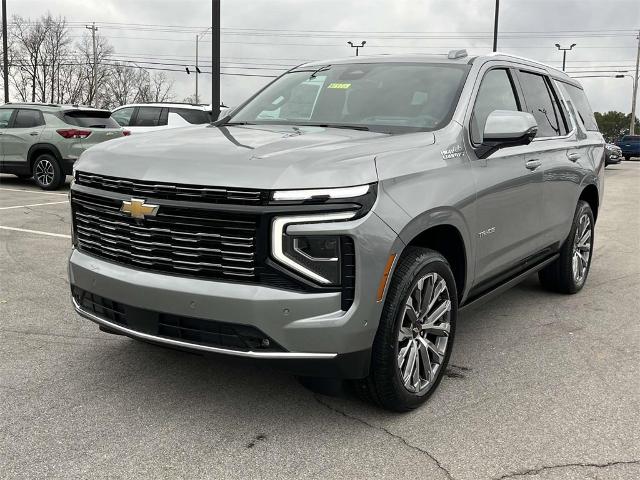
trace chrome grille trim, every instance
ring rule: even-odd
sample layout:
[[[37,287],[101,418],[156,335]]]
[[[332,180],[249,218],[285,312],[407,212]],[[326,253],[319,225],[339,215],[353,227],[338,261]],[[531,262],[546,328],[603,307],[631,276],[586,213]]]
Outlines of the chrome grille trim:
[[[214,279],[256,278],[255,254],[256,250],[257,216],[230,214],[195,208],[186,208],[173,205],[161,205],[157,215],[140,221],[120,212],[121,200],[72,190],[71,197],[76,243],[79,250],[122,264],[167,273],[185,274]]]
[[[268,201],[269,195],[267,191],[260,190],[202,186],[164,183],[126,179],[94,174],[78,171],[75,179],[77,184],[102,190],[116,192],[127,195],[137,195],[150,196],[157,199],[200,201],[211,203],[242,204],[260,205]]]

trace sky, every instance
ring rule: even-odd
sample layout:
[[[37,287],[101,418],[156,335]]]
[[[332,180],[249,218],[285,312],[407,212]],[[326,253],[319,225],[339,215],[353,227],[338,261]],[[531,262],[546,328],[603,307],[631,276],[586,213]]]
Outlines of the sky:
[[[346,41],[367,42],[361,54],[445,53],[452,49],[466,48],[470,55],[491,52],[495,0],[221,0],[222,56],[221,98],[226,105],[236,105],[285,69],[306,61],[355,55]],[[8,17],[16,14],[33,19],[47,12],[66,17],[72,26],[71,33],[75,40],[90,33],[83,25],[96,21],[100,35],[107,37],[116,50],[114,57],[150,67],[174,69],[166,73],[175,81],[176,101],[195,93],[195,74],[187,75],[184,68],[195,64],[195,36],[203,31],[199,45],[199,84],[200,101],[210,102],[211,37],[205,31],[211,24],[211,0],[7,0]],[[640,0],[501,0],[500,6],[498,51],[534,59],[561,68],[562,55],[554,45],[577,45],[567,55],[567,70],[572,76],[598,75],[613,76],[617,70],[634,74],[638,33],[640,29]],[[631,111],[632,78],[580,78],[595,111]]]

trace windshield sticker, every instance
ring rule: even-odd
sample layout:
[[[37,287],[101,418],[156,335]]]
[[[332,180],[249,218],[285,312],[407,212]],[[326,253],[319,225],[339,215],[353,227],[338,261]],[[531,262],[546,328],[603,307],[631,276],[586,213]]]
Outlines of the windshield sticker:
[[[351,87],[351,83],[330,83],[327,88],[330,89],[347,89]]]

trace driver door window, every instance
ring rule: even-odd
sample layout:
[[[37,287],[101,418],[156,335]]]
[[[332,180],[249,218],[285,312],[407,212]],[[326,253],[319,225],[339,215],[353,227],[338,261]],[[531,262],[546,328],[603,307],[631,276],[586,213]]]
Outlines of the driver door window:
[[[482,80],[476,99],[471,119],[470,128],[471,139],[473,144],[478,145],[482,143],[485,125],[489,114],[495,110],[503,110],[520,111],[519,106],[509,72],[505,69],[494,69],[487,72]]]

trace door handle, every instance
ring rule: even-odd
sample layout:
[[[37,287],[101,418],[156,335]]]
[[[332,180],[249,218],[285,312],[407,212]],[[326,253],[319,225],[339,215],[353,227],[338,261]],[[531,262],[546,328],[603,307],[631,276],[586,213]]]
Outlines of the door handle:
[[[569,160],[573,162],[575,162],[581,158],[581,157],[580,153],[574,152],[572,152],[567,154]]]
[[[30,132],[29,135],[34,136],[40,135],[39,134],[39,132]]]
[[[526,162],[525,165],[526,168],[533,171],[542,165],[542,161],[538,159],[533,159]]]

